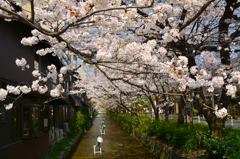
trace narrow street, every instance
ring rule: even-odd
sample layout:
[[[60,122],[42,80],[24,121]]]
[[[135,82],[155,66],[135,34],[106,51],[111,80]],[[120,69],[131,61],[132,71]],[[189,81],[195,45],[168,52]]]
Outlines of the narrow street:
[[[113,159],[157,159],[157,157],[153,155],[152,154],[151,150],[150,150],[141,143],[132,137],[112,120],[112,119],[106,116],[106,114],[98,114],[93,121],[93,124],[91,128],[84,134],[83,135],[78,146],[71,159],[81,159],[90,158]],[[102,152],[102,154],[98,153],[97,152],[94,156],[94,151],[93,146],[96,145],[98,137],[102,137],[103,141],[101,144]],[[103,120],[103,118],[105,118],[104,125],[106,125],[105,134],[105,135],[100,133],[100,126]]]

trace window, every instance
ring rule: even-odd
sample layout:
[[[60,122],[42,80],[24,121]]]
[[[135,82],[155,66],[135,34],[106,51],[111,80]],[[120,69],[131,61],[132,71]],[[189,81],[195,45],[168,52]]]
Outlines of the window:
[[[61,124],[68,121],[68,113],[67,109],[68,109],[67,105],[60,105],[59,108],[59,118],[60,124]]]
[[[63,110],[62,113],[63,111],[63,121],[67,120],[66,119],[66,107],[64,106],[62,106]]]
[[[13,110],[13,141],[16,141],[20,139],[20,134],[19,136],[20,132],[20,125],[19,112],[20,114],[19,109],[19,108],[20,107],[16,106],[12,108]]]
[[[7,118],[7,112],[4,106],[2,104],[0,107],[0,122],[6,122]]]
[[[55,116],[55,112],[53,106],[51,106],[50,109],[50,125],[51,127],[55,125],[55,120],[54,122]]]
[[[40,125],[39,127],[40,123],[40,115],[39,108],[41,107],[37,106],[33,106],[32,109],[32,120],[31,118],[32,126],[32,130],[33,136],[37,136],[39,134],[40,130]]]
[[[40,111],[41,106],[40,105],[36,105],[31,104],[27,105],[22,105],[21,109],[23,110],[21,111],[22,117],[22,121],[21,125],[22,129],[21,130],[22,138],[28,138],[37,136],[41,134],[42,132],[42,123]]]
[[[24,137],[27,137],[31,135],[30,132],[30,126],[31,128],[30,122],[31,124],[30,120],[31,122],[30,113],[30,107],[23,107],[22,109],[23,113],[22,111],[23,119],[23,123],[22,121],[23,126],[22,133]]]
[[[68,108],[65,104],[62,108],[63,108],[63,118],[64,122],[68,121]]]
[[[66,115],[65,118],[67,122],[68,120],[68,107],[66,107]]]
[[[53,107],[49,105],[48,106],[44,106],[42,111],[43,113],[43,129],[44,131],[48,131],[50,128],[51,127],[53,126]]]

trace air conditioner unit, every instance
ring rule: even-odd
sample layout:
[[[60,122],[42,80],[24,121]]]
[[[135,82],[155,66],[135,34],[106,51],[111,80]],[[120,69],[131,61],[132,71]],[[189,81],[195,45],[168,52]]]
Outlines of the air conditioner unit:
[[[55,137],[56,141],[59,141],[59,132],[58,128],[55,132]]]
[[[63,137],[63,129],[59,129],[59,138],[62,139]]]
[[[49,131],[49,140],[50,142],[54,140],[55,138],[55,134],[54,127],[52,127]]]
[[[63,123],[63,131],[65,132],[69,132],[69,124],[67,123]]]

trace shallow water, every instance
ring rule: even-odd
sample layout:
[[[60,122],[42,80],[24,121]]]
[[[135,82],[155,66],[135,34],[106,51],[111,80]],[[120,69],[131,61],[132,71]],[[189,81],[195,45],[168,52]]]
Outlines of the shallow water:
[[[106,159],[156,159],[159,157],[154,156],[150,150],[141,143],[134,138],[132,137],[112,120],[112,119],[108,117],[104,114],[98,114],[98,116],[94,119],[92,127],[84,134],[83,133],[82,138],[78,146],[71,159],[97,158]],[[102,154],[98,153],[94,155],[93,146],[96,145],[97,141],[97,137],[100,137],[99,136],[103,138],[103,141],[101,145],[102,150]],[[100,126],[102,121],[102,117],[105,117],[104,125],[106,125],[105,134],[105,135],[100,133]]]

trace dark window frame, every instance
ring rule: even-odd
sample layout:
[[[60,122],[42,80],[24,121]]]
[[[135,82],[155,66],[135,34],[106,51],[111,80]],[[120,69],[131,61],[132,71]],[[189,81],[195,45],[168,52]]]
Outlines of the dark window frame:
[[[53,111],[53,106],[51,105],[44,105],[42,111],[42,127],[44,132],[48,131],[49,130],[50,130],[53,125],[53,114],[51,113],[53,113],[52,109]]]
[[[68,105],[62,105],[63,121],[64,122],[68,122],[69,118],[69,110],[67,109],[69,109]]]
[[[13,122],[13,141],[16,141],[20,140],[21,125],[20,114],[20,107],[18,106],[16,106],[12,108],[13,114],[12,120]]]
[[[4,105],[0,105],[0,123],[6,123],[7,121],[7,112]]]
[[[20,135],[22,139],[32,138],[38,136],[42,135],[43,133],[43,122],[42,106],[37,104],[22,104],[21,107],[21,124],[20,122],[21,126]]]

